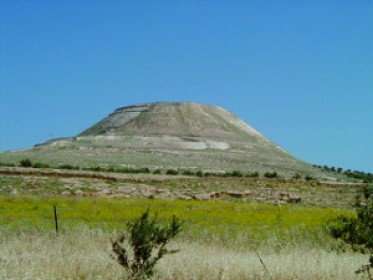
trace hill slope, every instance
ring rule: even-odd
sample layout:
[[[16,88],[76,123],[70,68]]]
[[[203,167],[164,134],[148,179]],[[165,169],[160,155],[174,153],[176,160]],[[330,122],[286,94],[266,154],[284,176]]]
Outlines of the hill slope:
[[[297,172],[313,174],[317,171],[308,164],[297,159],[266,138],[253,128],[228,111],[220,107],[193,103],[163,103],[142,104],[120,108],[93,126],[84,131],[75,137],[51,140],[28,150],[7,152],[0,154],[2,162],[15,162],[27,157],[33,160],[48,163],[52,165],[62,164],[71,164],[81,166],[129,166],[159,168],[178,168],[212,170],[216,171],[231,170],[240,170],[246,172],[260,171],[258,172],[276,171],[285,175],[290,175]]]

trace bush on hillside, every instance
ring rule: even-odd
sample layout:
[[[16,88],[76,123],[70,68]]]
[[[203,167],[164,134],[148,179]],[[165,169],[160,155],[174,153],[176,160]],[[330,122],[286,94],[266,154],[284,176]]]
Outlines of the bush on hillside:
[[[75,166],[68,164],[63,164],[58,167],[60,169],[73,170],[77,170],[81,169],[77,166]]]
[[[189,176],[195,176],[196,175],[195,172],[194,172],[190,170],[185,170],[181,173],[184,175]]]
[[[306,181],[311,181],[315,179],[311,176],[309,175],[306,175],[305,178]]]
[[[250,178],[258,178],[260,176],[259,172],[255,171],[256,172],[249,173],[245,175],[245,177]]]
[[[277,172],[266,172],[264,175],[265,178],[277,178],[278,176]]]
[[[178,175],[179,174],[178,170],[172,169],[168,169],[166,172],[167,175]]]
[[[44,163],[37,162],[33,164],[32,167],[35,168],[50,168],[50,167],[49,165]]]
[[[24,159],[20,161],[20,166],[23,167],[32,167],[32,161],[29,159]]]
[[[0,166],[3,167],[15,167],[15,164],[13,163],[8,163],[0,162]]]
[[[243,173],[241,171],[235,170],[231,173],[232,178],[233,177],[239,177],[239,178],[243,177]]]

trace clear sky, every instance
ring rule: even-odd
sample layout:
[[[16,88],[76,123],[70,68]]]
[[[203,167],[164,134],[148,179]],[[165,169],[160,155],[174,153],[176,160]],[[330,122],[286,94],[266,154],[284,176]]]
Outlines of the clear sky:
[[[107,1],[83,0],[45,1],[1,0],[0,5],[0,105],[0,151],[27,148],[51,138],[73,136],[92,125],[119,107],[151,101],[189,101],[222,106],[237,115],[270,139],[297,157],[311,163],[373,172],[373,1],[289,1],[218,1]]]

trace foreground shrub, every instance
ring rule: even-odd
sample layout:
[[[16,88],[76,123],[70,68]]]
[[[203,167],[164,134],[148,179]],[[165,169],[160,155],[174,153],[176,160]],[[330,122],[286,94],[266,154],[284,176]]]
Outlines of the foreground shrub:
[[[168,250],[166,246],[170,239],[176,236],[181,231],[181,224],[174,215],[171,222],[169,225],[164,225],[158,222],[156,215],[153,219],[149,217],[149,209],[141,215],[141,217],[127,224],[127,234],[122,234],[114,241],[112,241],[112,247],[113,251],[116,255],[115,259],[119,262],[118,263],[126,269],[132,279],[146,279],[150,277],[154,274],[155,265],[165,254],[176,253],[176,250]],[[125,249],[124,242],[127,241],[128,246]]]
[[[349,217],[341,216],[331,223],[330,228],[330,232],[333,237],[351,245],[354,250],[358,250],[364,253],[370,253],[369,264],[365,265],[357,271],[357,273],[364,272],[368,274],[370,279],[373,279],[371,271],[373,268],[373,186],[367,186],[361,195],[357,197],[355,208],[357,212],[357,217]]]

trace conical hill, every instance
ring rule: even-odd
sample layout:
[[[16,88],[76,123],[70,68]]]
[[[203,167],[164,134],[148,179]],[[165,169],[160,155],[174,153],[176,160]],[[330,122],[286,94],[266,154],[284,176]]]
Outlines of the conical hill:
[[[236,116],[221,107],[194,103],[179,103],[160,102],[141,104],[119,108],[108,116],[75,137],[51,140],[29,150],[8,152],[1,155],[5,160],[15,161],[27,157],[54,165],[63,163],[78,166],[90,167],[94,166],[107,167],[125,166],[130,167],[147,167],[153,169],[185,169],[218,171],[226,171],[239,170],[243,172],[276,172],[289,176],[296,173],[313,173],[312,166],[294,157],[266,138],[256,130]]]

